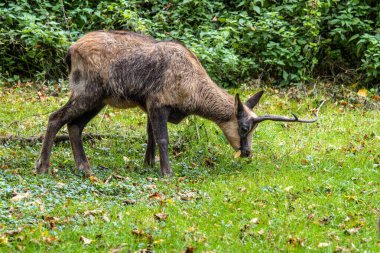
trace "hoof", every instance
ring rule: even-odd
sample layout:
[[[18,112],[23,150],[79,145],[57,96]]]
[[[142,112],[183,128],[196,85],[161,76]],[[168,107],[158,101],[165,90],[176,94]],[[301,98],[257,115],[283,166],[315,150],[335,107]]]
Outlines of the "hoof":
[[[162,177],[169,178],[173,177],[173,171],[169,168],[170,169],[162,170],[161,169],[160,174]]]
[[[83,164],[82,164],[78,166],[78,170],[84,174],[84,177],[89,177],[93,175],[94,175],[94,174],[90,168],[89,164],[87,163]]]
[[[36,163],[35,170],[36,168],[36,173],[39,174],[48,173],[49,169],[49,166],[46,166],[42,165],[41,161],[40,160],[39,158]]]

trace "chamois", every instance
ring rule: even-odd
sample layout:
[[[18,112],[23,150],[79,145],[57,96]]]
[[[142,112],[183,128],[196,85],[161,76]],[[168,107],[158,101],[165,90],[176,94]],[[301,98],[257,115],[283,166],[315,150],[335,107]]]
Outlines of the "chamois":
[[[250,156],[251,152],[252,134],[258,123],[267,120],[311,123],[316,121],[318,116],[311,120],[303,120],[296,117],[292,118],[277,116],[257,116],[252,110],[261,98],[263,91],[258,92],[244,104],[240,100],[239,95],[233,97],[214,83],[195,55],[180,43],[171,41],[158,41],[148,36],[126,31],[97,31],[86,34],[69,48],[66,60],[70,73],[71,96],[65,105],[50,115],[46,132],[40,156],[36,164],[37,173],[48,172],[51,152],[55,136],[62,126],[67,124],[70,141],[76,166],[88,176],[92,173],[84,151],[81,137],[84,127],[106,105],[121,108],[139,107],[147,113],[147,132],[148,138],[144,162],[146,166],[154,167],[156,144],[158,145],[160,161],[160,175],[165,176],[172,176],[172,171],[169,164],[167,122],[178,124],[186,116],[193,114],[206,118],[216,123],[221,129],[231,146],[243,156]]]

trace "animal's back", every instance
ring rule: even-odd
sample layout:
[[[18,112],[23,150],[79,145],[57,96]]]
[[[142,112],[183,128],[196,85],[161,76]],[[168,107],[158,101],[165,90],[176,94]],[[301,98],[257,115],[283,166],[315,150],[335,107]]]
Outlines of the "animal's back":
[[[150,37],[130,32],[119,31],[111,32],[100,31],[88,33],[69,48],[72,56],[72,65],[71,76],[73,93],[81,92],[85,89],[104,89],[110,99],[105,102],[118,107],[129,107],[133,101],[141,105],[145,103],[148,96],[157,98],[162,104],[177,104],[181,101],[189,106],[197,86],[194,82],[200,76],[208,78],[207,74],[194,54],[182,45],[176,42],[163,42],[157,41]],[[89,82],[89,77],[95,80]]]

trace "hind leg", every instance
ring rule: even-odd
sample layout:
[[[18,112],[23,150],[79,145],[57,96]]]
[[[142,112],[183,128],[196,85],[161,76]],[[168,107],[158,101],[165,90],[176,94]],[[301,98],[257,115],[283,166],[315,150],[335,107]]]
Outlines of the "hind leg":
[[[76,166],[79,170],[84,172],[86,176],[92,175],[92,172],[83,147],[82,136],[83,129],[92,118],[95,117],[104,106],[100,105],[89,111],[83,114],[69,123],[67,124],[71,146],[72,147],[73,155]]]
[[[48,125],[44,139],[39,159],[37,160],[36,167],[37,173],[44,173],[48,172],[50,165],[50,160],[51,152],[55,137],[58,132],[62,127],[64,125],[72,121],[82,115],[90,109],[94,108],[98,103],[99,105],[99,100],[92,97],[76,97],[70,99],[67,104],[62,107],[58,110],[50,115],[49,118]]]
[[[145,155],[144,164],[149,167],[154,167],[156,150],[156,143],[154,138],[152,126],[150,122],[149,116],[148,115],[147,122],[147,130],[148,138],[146,151]]]

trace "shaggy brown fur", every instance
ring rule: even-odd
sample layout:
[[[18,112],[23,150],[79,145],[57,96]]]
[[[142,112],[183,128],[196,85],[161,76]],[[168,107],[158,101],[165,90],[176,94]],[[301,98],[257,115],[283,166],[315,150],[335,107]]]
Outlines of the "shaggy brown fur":
[[[204,117],[217,123],[234,149],[241,149],[244,156],[249,155],[253,129],[257,124],[252,121],[256,116],[251,110],[258,102],[263,92],[260,92],[253,97],[244,106],[240,101],[239,97],[234,98],[216,85],[210,78],[195,55],[178,42],[163,42],[157,41],[150,37],[126,31],[115,31],[111,32],[100,31],[88,33],[70,47],[66,61],[70,70],[71,96],[68,103],[50,116],[41,154],[36,166],[39,173],[48,171],[49,167],[50,155],[54,137],[62,126],[67,123],[76,166],[87,174],[91,173],[90,167],[83,148],[81,136],[84,127],[106,104],[120,108],[128,108],[138,106],[148,114],[147,130],[148,134],[148,144],[144,162],[151,167],[154,163],[156,143],[159,147],[161,171],[162,176],[171,176],[173,171],[169,167],[167,122],[178,123],[187,115],[194,114]]]

